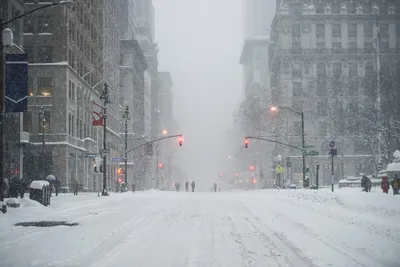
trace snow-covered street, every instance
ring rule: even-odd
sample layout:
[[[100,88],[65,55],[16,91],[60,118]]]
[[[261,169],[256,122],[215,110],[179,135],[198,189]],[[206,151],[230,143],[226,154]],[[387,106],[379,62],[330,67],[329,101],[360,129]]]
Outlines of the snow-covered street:
[[[9,210],[6,215],[0,215],[0,267],[55,266],[143,266],[167,266],[172,267],[195,266],[224,266],[235,267],[258,266],[374,266],[400,266],[400,197],[378,193],[362,193],[357,190],[347,189],[332,193],[327,190],[313,191],[301,190],[270,190],[211,193],[159,192],[155,191],[119,194],[98,198],[96,194],[81,194],[75,197],[70,194],[52,198],[52,205],[46,208],[27,200],[22,201],[23,208]],[[47,228],[13,226],[15,222],[49,220],[79,222],[77,227],[60,226]]]

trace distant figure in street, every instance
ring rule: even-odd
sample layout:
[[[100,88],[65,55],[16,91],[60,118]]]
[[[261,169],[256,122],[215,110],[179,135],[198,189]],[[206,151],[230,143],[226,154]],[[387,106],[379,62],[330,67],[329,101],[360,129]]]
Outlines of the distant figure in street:
[[[194,192],[195,187],[195,183],[196,182],[192,181],[191,186],[192,188],[192,192]]]
[[[396,173],[395,175],[392,183],[393,193],[395,195],[397,195],[399,192],[400,185],[400,181]]]
[[[136,188],[136,186],[134,182],[132,185],[132,192],[135,192]]]
[[[185,183],[185,191],[188,192],[188,187],[189,183],[187,180]]]
[[[381,185],[381,189],[384,191],[382,192],[388,194],[389,184],[388,177],[383,177],[382,180]]]
[[[73,187],[74,195],[78,195],[78,191],[79,185],[77,180],[75,179],[73,182]]]
[[[364,175],[361,180],[361,187],[364,189],[361,191],[368,192],[368,186],[369,188],[368,181],[368,177]]]
[[[19,191],[20,197],[21,199],[24,198],[25,191],[27,187],[27,183],[28,184],[26,179],[24,178],[22,178],[21,181]]]
[[[61,183],[59,179],[57,178],[59,177],[56,177],[54,183],[54,185],[56,196],[58,196],[60,188],[61,188]]]
[[[217,185],[218,184],[214,183],[214,192],[217,192]]]

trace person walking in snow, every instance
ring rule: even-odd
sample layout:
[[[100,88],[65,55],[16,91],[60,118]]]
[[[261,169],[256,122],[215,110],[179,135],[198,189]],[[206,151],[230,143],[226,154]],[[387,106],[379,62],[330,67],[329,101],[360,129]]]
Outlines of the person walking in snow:
[[[389,184],[388,177],[383,177],[382,180],[381,185],[381,189],[384,191],[382,192],[388,194],[389,186]]]
[[[79,185],[77,180],[76,179],[73,181],[73,185],[74,195],[78,195],[78,191]]]
[[[392,183],[393,193],[395,195],[397,195],[399,193],[400,181],[396,173],[395,175]]]
[[[188,192],[188,187],[189,183],[187,180],[185,183],[185,191]]]
[[[214,192],[217,192],[217,183],[214,183]]]
[[[196,182],[192,181],[191,186],[192,188],[192,192],[194,192],[195,187],[195,183]]]

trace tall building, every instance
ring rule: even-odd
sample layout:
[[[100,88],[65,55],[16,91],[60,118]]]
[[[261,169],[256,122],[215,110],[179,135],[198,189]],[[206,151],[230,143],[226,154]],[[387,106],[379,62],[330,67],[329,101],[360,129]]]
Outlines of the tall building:
[[[23,150],[25,145],[29,140],[28,134],[23,132],[22,133],[21,113],[6,113],[3,119],[4,134],[3,149],[2,153],[4,153],[4,163],[2,167],[5,178],[9,179],[13,177],[22,177],[23,167]],[[22,50],[23,44],[23,30],[24,20],[20,19],[6,25],[13,33],[13,46],[1,47],[4,54],[19,54],[25,52]],[[25,12],[24,0],[5,0],[0,2],[0,16],[4,22],[19,15]]]
[[[305,122],[306,145],[320,155],[307,157],[307,165],[311,166],[308,176],[315,177],[315,165],[318,160],[321,167],[320,180],[329,185],[332,164],[327,157],[330,141],[335,141],[339,154],[334,160],[333,166],[336,179],[345,175],[374,174],[376,163],[374,156],[375,137],[364,135],[368,130],[361,119],[370,111],[374,112],[377,99],[377,55],[382,66],[396,66],[400,60],[399,46],[400,42],[400,18],[398,12],[400,8],[400,2],[396,1],[338,1],[306,1],[280,0],[271,28],[271,42],[269,46],[269,62],[271,74],[270,85],[270,104],[288,107],[294,110],[304,112]],[[280,109],[274,120],[273,128],[276,135],[281,135],[289,143],[301,147],[301,123],[300,116]],[[275,145],[272,154],[291,158],[293,174],[298,180],[302,180],[301,154],[297,150]],[[380,49],[377,49],[377,39],[380,43]]]
[[[92,189],[100,187],[102,174],[94,171],[102,164],[99,157],[94,158],[86,157],[87,152],[97,154],[102,147],[103,133],[102,127],[92,126],[93,110],[101,112],[99,105],[103,105],[100,97],[106,81],[109,87],[109,97],[107,125],[107,146],[110,150],[109,157],[122,156],[120,132],[122,128],[121,124],[119,79],[120,45],[118,26],[118,1],[102,1],[76,1],[73,8],[62,7],[46,9],[33,14],[25,20],[24,31],[24,49],[29,55],[29,88],[28,111],[24,116],[23,130],[30,133],[30,143],[25,156],[26,168],[24,168],[24,177],[35,180],[40,167],[35,159],[43,148],[48,158],[48,172],[57,176],[64,187],[71,187],[72,181],[77,180],[83,188]],[[115,185],[117,165],[109,160],[107,177],[109,186]],[[44,4],[41,0],[24,1],[28,9],[37,7]]]
[[[269,31],[271,20],[273,16],[275,9],[275,4],[270,0],[243,0],[244,4],[244,33],[245,37],[260,36],[265,36],[269,35]]]

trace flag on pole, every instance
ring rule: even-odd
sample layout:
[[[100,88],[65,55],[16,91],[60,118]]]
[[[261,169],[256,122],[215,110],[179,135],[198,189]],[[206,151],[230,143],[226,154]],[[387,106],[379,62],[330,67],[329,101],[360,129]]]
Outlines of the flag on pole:
[[[98,104],[94,101],[92,101],[93,108],[92,117],[92,125],[95,126],[103,126],[103,108]]]

